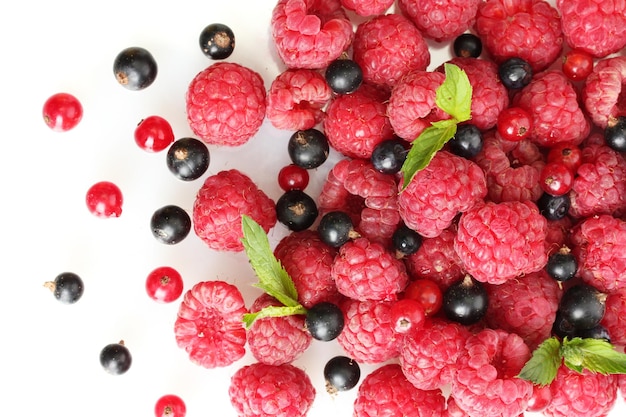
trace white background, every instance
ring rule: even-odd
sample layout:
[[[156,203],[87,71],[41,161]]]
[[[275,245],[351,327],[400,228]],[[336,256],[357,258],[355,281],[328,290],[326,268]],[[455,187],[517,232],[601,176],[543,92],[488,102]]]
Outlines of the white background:
[[[181,0],[161,7],[159,3],[140,0],[119,3],[60,0],[49,2],[14,2],[0,17],[3,60],[0,69],[3,160],[2,164],[3,300],[1,304],[3,411],[5,415],[102,416],[152,416],[154,403],[162,394],[179,394],[187,404],[188,416],[235,417],[226,393],[230,377],[237,368],[254,360],[250,355],[228,368],[209,370],[195,366],[174,342],[173,325],[180,300],[166,305],[154,303],[144,292],[145,277],[153,269],[164,264],[180,270],[187,290],[198,281],[222,279],[238,284],[249,305],[260,292],[251,286],[256,280],[243,254],[212,252],[192,233],[177,246],[160,245],[150,234],[149,220],[154,210],[167,204],[177,204],[191,213],[194,197],[204,178],[223,169],[238,168],[249,175],[275,200],[282,194],[275,181],[279,169],[289,162],[286,146],[290,132],[273,130],[268,121],[247,145],[234,149],[211,148],[211,165],[206,175],[188,184],[174,178],[165,167],[165,153],[149,154],[138,148],[132,139],[135,126],[143,118],[156,113],[170,121],[177,137],[193,136],[185,121],[184,92],[192,77],[212,62],[201,53],[198,43],[199,32],[209,23],[227,23],[236,33],[236,50],[229,60],[252,68],[264,77],[267,88],[281,69],[271,43],[268,28],[274,0],[196,1]],[[321,370],[326,361],[341,351],[336,343],[316,342],[296,363],[310,374],[318,394],[309,416],[351,416],[356,389],[333,398],[325,393]],[[140,92],[126,90],[115,82],[111,66],[117,53],[127,46],[141,46],[153,52],[160,68],[155,84]],[[42,122],[41,107],[50,95],[63,91],[76,95],[84,106],[84,119],[73,131],[54,133]],[[84,203],[85,192],[95,181],[110,180],[121,188],[125,201],[121,218],[103,220],[90,215]],[[64,271],[77,272],[85,281],[85,295],[76,305],[61,305],[42,284]],[[126,375],[112,376],[102,370],[97,356],[104,345],[124,339],[133,356],[133,365]],[[332,160],[312,173],[308,192],[316,198]],[[449,56],[447,47],[433,48],[431,68],[437,66]],[[274,243],[287,232],[279,223],[269,236]],[[363,365],[364,375],[373,368]]]

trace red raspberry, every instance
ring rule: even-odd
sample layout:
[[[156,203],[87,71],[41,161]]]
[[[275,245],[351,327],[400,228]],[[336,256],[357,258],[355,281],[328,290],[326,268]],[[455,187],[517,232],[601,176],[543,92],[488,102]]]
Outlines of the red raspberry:
[[[388,209],[390,208],[374,209],[365,206],[361,212],[357,230],[360,235],[367,238],[371,241],[380,243],[386,246],[390,245],[392,236],[402,221],[396,208]]]
[[[457,215],[470,209],[476,204],[482,201],[487,193],[487,183],[483,172],[478,165],[467,159],[455,155],[446,151],[441,151],[436,153],[428,166],[417,172],[406,188],[397,196],[399,213],[406,225],[425,237],[435,237],[450,226]]]
[[[380,15],[386,12],[393,4],[395,0],[341,0],[342,6],[348,10],[352,11],[360,16],[366,17]]]
[[[360,363],[374,364],[397,358],[400,348],[401,339],[394,330],[394,325],[392,321],[391,309],[394,301],[362,301],[350,299],[345,299],[340,305],[344,315],[344,328],[336,340],[348,356]]]
[[[278,129],[297,131],[313,128],[323,120],[324,114],[322,108],[332,98],[332,92],[322,74],[313,70],[303,69],[288,69],[277,76],[270,86],[267,97],[267,106],[266,115],[274,127]]]
[[[470,416],[493,417],[517,417],[524,412],[533,393],[533,383],[516,377],[531,355],[531,351],[520,336],[500,330],[485,329],[470,337],[466,344],[467,354],[460,357],[457,363],[458,367],[453,377],[451,394],[459,408],[466,411]]]
[[[552,399],[548,406],[542,413],[547,417],[571,417],[575,416],[596,417],[607,416],[615,403],[617,399],[618,380],[616,375],[604,375],[584,370],[580,373],[569,369],[565,366],[560,366],[556,378],[550,385]]]
[[[357,225],[360,221],[360,216],[362,211],[365,206],[363,198],[357,195],[353,195],[347,191],[342,180],[346,177],[341,171],[349,165],[349,159],[341,160],[328,172],[326,180],[323,185],[318,200],[318,209],[322,215],[330,211],[343,211],[350,215],[353,224]]]
[[[263,79],[257,72],[236,63],[224,62],[216,62],[196,75],[189,85],[186,94],[186,107],[188,123],[194,134],[207,143],[216,145],[237,146],[244,144],[255,135],[262,125],[266,109],[266,92]]]
[[[623,87],[626,83],[626,56],[618,56],[616,57],[606,58],[597,62],[593,69],[592,73],[588,76],[583,88],[582,94],[584,106],[591,118],[594,124],[603,129],[606,128],[610,120],[624,114],[625,110],[622,91]]]
[[[518,57],[527,61],[536,72],[546,69],[558,58],[562,50],[564,42],[559,14],[555,7],[546,1],[538,0],[488,0],[481,3],[476,14],[475,29],[490,54],[498,64],[511,57]]]
[[[583,281],[595,287],[600,291],[608,293],[626,288],[626,221],[607,215],[600,215],[589,217],[577,224],[572,232],[571,242],[573,246],[572,250],[578,261],[578,272]]]
[[[397,204],[396,198],[398,185],[394,177],[377,171],[369,160],[359,159],[353,159],[348,161],[343,182],[345,188],[350,194],[362,197],[366,206],[375,209],[397,209]]]
[[[243,316],[247,311],[242,295],[236,286],[223,281],[207,281],[196,284],[186,292],[179,308],[174,326],[175,338],[178,346],[188,353],[191,361],[206,368],[211,368],[228,366],[245,355],[246,331],[243,325]]]
[[[359,300],[395,300],[397,296],[408,284],[408,275],[405,267],[401,260],[396,259],[394,255],[384,246],[377,242],[373,242],[363,236],[349,241],[340,247],[339,252],[333,263],[331,273],[340,293],[347,297]]]
[[[342,8],[339,0],[279,0],[272,11],[271,26],[271,34],[279,56],[288,68],[323,69],[334,60],[340,57],[352,42],[354,35],[353,26]]]
[[[415,387],[425,390],[438,389],[452,382],[452,376],[456,370],[456,362],[465,352],[465,344],[470,335],[469,331],[460,324],[439,319],[427,319],[423,328],[418,334],[412,337],[406,337],[400,351],[400,364],[406,377]]]
[[[510,201],[500,203],[488,202],[476,206],[463,214],[460,218],[455,243],[455,249],[468,273],[478,281],[497,285],[519,276],[537,271],[544,267],[547,261],[545,246],[547,222],[533,202],[527,201]]]
[[[433,39],[438,42],[450,40],[458,36],[473,26],[480,0],[447,0],[443,1],[437,0],[398,0],[398,6],[402,14],[408,17],[416,26],[426,38]]]
[[[413,417],[420,417],[429,416],[436,417],[444,415],[445,410],[445,399],[440,390],[434,390],[426,391],[418,389],[408,382],[399,365],[393,363],[380,366],[365,377],[359,387],[354,405],[354,417],[394,416]]]
[[[392,87],[405,75],[414,70],[426,70],[430,62],[430,54],[428,46],[421,33],[409,19],[399,14],[385,14],[376,16],[358,25],[356,31],[353,46],[353,58],[359,65],[363,72],[363,80],[388,89]]]
[[[590,124],[579,104],[578,96],[572,84],[560,70],[549,70],[534,76],[530,83],[525,87],[514,97],[513,104],[527,111],[532,117],[532,127],[529,139],[542,146],[549,147],[562,143],[569,143],[573,145],[578,145],[587,137],[590,131]]]
[[[626,345],[626,289],[610,292],[605,301],[605,313],[601,323],[608,331],[613,344],[622,346]]]
[[[313,404],[316,392],[308,375],[301,369],[290,364],[272,365],[257,362],[239,369],[233,374],[228,391],[231,403],[239,417],[305,417]]]
[[[194,231],[211,249],[225,251],[243,251],[241,217],[244,213],[260,224],[267,233],[276,223],[276,217],[275,204],[247,175],[235,169],[221,171],[208,177],[198,192],[193,207],[193,217]]]
[[[268,317],[257,319],[247,331],[247,341],[251,352],[257,361],[271,365],[277,365],[294,362],[309,346],[312,339],[311,335],[305,328],[304,315],[291,315],[280,317]],[[257,312],[268,306],[283,306],[280,302],[264,292],[256,299],[250,308],[251,313]]]
[[[596,57],[601,58],[616,52],[626,46],[626,4],[622,1],[590,0],[556,0],[556,6],[560,12],[562,30],[568,45],[573,49],[579,49],[587,52]]]

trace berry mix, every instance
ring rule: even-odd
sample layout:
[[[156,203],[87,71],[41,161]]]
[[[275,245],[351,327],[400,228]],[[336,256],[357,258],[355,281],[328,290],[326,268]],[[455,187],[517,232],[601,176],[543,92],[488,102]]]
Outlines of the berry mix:
[[[200,50],[211,62],[191,79],[184,94],[186,120],[193,135],[177,138],[165,114],[145,117],[131,133],[139,149],[165,155],[165,168],[178,180],[196,186],[191,210],[171,204],[156,208],[148,221],[154,239],[168,247],[192,237],[200,239],[206,251],[244,256],[258,282],[215,277],[189,283],[172,265],[156,267],[145,279],[146,296],[159,303],[178,305],[170,330],[172,340],[194,365],[208,372],[229,370],[229,385],[214,395],[227,396],[238,417],[296,417],[310,415],[317,397],[353,394],[352,416],[514,417],[539,413],[548,417],[608,416],[626,390],[626,150],[626,2],[600,0],[420,0],[276,0],[268,25],[281,72],[267,81],[257,71],[232,59],[236,35],[225,22],[210,24],[199,33]],[[276,198],[241,168],[210,171],[212,158],[231,155],[258,136],[264,123],[289,135],[284,151],[290,162],[279,168],[275,179],[280,193]],[[113,74],[119,86],[140,94],[159,77],[158,62],[147,48],[129,46],[113,58]],[[64,92],[51,96],[43,105],[44,122],[60,133],[76,128],[84,111],[79,97]],[[103,180],[86,190],[86,209],[104,220],[123,216],[123,186]],[[89,287],[89,278],[65,271],[45,284],[62,304],[77,304]],[[133,371],[133,347],[122,339],[103,346],[99,359],[104,371],[119,376]],[[184,392],[166,393],[150,405],[156,416],[183,417],[187,412]],[[320,369],[300,366],[300,357],[321,346],[335,345],[342,354],[323,359]],[[451,49],[446,62],[434,62],[430,47]],[[256,300],[247,300],[242,285],[256,286]],[[317,180],[321,185],[314,194],[309,184]],[[326,385],[316,386],[318,372]]]

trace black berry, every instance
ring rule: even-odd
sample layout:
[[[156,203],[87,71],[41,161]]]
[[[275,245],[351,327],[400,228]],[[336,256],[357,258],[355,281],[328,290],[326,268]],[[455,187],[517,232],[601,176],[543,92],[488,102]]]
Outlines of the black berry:
[[[331,62],[326,69],[325,74],[326,82],[333,91],[338,94],[348,94],[356,91],[363,81],[363,73],[361,68],[354,60],[340,58]]]
[[[519,89],[529,84],[533,76],[533,72],[532,68],[528,62],[521,58],[516,57],[512,57],[501,63],[498,68],[499,78],[506,88],[511,89]]]
[[[483,136],[481,131],[473,124],[461,124],[457,127],[457,131],[453,137],[453,138],[448,141],[448,145],[451,152],[456,155],[466,158],[472,158],[478,154],[483,148]]]
[[[571,204],[569,194],[564,194],[560,196],[554,196],[544,192],[537,202],[537,206],[541,214],[548,220],[559,220],[567,216]]]
[[[599,324],[605,313],[605,307],[606,295],[598,290],[594,287],[587,284],[578,284],[569,288],[564,292],[560,301],[558,309],[562,316],[562,319],[569,323],[576,329],[590,329]]]
[[[351,218],[347,213],[340,211],[331,211],[322,216],[318,225],[318,234],[323,242],[332,247],[340,247],[349,240],[359,235],[354,229]]]
[[[475,324],[483,318],[487,310],[488,304],[488,296],[485,286],[467,274],[463,279],[459,280],[451,285],[444,293],[443,298],[443,310],[448,319],[464,325],[468,325]]]
[[[160,242],[166,244],[176,244],[183,240],[189,234],[192,225],[190,217],[184,209],[174,205],[167,205],[155,211],[152,216],[150,223],[153,236]]]
[[[455,38],[453,45],[453,49],[455,56],[460,57],[468,57],[477,58],[481,55],[482,51],[482,43],[481,39],[477,36],[473,34],[469,33],[464,33]]]
[[[151,53],[147,50],[141,47],[130,47],[121,51],[116,57],[114,61],[113,70],[117,82],[124,87],[130,90],[141,90],[146,88],[152,84],[156,78],[158,70],[157,64]]]
[[[621,152],[626,152],[626,117],[620,116],[610,121],[604,132],[605,141],[607,145],[616,151]]]
[[[309,228],[315,221],[318,215],[318,210],[315,200],[310,196],[301,190],[297,189],[293,189],[285,192],[276,202],[276,208],[277,220],[286,226],[292,231],[301,231]]]
[[[235,37],[233,31],[226,25],[219,23],[214,23],[205,27],[201,32],[199,38],[200,47],[203,53],[208,57],[215,60],[222,60],[228,58],[233,53],[235,46]]]
[[[404,224],[401,224],[395,231],[392,236],[392,243],[395,250],[399,257],[407,256],[416,252],[421,247],[422,241],[422,237],[415,231]]]
[[[106,345],[101,351],[100,356],[100,362],[105,371],[113,375],[118,375],[123,374],[128,371],[132,363],[132,358],[129,349],[124,345],[123,341]]]
[[[545,269],[549,276],[558,281],[563,282],[571,279],[575,276],[578,266],[576,258],[567,248],[561,250],[550,255],[546,264]]]
[[[328,361],[325,366],[323,372],[326,384],[326,390],[330,393],[335,393],[338,391],[346,391],[354,388],[360,379],[361,373],[359,364],[351,358],[344,356],[335,356]]]
[[[384,140],[377,144],[374,148],[370,159],[373,166],[379,172],[387,174],[394,174],[399,172],[406,159],[409,147],[405,141],[397,138],[390,139]]]
[[[208,147],[201,141],[195,138],[187,137],[176,140],[169,148],[166,157],[166,164],[171,173],[177,178],[184,181],[190,181],[195,180],[202,176],[208,169],[210,161],[210,155]]]
[[[308,309],[305,319],[305,326],[314,339],[322,341],[331,341],[338,337],[344,326],[344,315],[340,308],[335,304],[328,302],[319,302]]]
[[[288,144],[288,153],[291,159],[294,164],[306,169],[311,169],[316,168],[323,164],[329,156],[330,148],[328,140],[324,133],[319,130],[312,128],[313,129],[300,130],[291,135]]]
[[[56,276],[54,281],[45,282],[45,286],[50,289],[57,300],[65,304],[72,304],[78,301],[82,297],[84,290],[84,285],[82,279],[77,274],[70,272],[64,272]]]

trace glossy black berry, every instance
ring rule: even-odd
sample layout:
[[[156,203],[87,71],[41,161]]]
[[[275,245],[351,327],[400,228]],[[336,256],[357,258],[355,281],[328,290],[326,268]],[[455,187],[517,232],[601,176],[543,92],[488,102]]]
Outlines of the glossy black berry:
[[[316,168],[323,164],[327,159],[329,155],[330,149],[329,143],[326,135],[319,130],[312,128],[313,129],[299,130],[292,134],[288,142],[288,153],[291,160],[294,164],[303,168],[308,169]]]
[[[309,228],[315,221],[318,215],[317,205],[314,199],[306,193],[298,189],[294,189],[285,192],[276,202],[276,208],[277,220],[286,226],[292,231],[301,231]]]
[[[555,317],[552,328],[552,334],[562,339],[566,337],[570,339],[576,337],[577,331],[575,327],[566,320],[564,320],[563,315],[557,310]]]
[[[151,53],[143,47],[130,47],[121,51],[116,57],[114,61],[113,68],[114,75],[118,83],[129,90],[141,90],[146,88],[152,84],[155,80],[157,75],[158,69],[156,61]]]
[[[453,49],[455,56],[460,57],[468,57],[477,58],[481,55],[482,51],[482,43],[481,39],[477,36],[473,34],[469,33],[464,33],[455,38],[453,45]]]
[[[342,211],[331,211],[322,216],[318,225],[318,233],[322,241],[332,247],[339,247],[359,234],[354,230],[353,223],[350,216],[346,213]]]
[[[577,332],[576,336],[583,338],[603,339],[609,343],[611,343],[611,339],[610,334],[607,328],[600,324],[599,324],[590,329],[583,329]]]
[[[519,89],[529,84],[533,76],[533,72],[532,68],[528,62],[521,58],[516,57],[512,57],[501,63],[498,68],[499,77],[504,86],[509,89]]]
[[[228,58],[233,53],[235,46],[235,37],[231,28],[226,25],[219,23],[214,23],[205,27],[201,32],[199,38],[199,44],[203,53],[208,57],[215,60],[222,60]]]
[[[50,289],[57,300],[65,304],[72,304],[78,301],[82,296],[84,292],[84,285],[82,279],[77,274],[70,272],[64,272],[56,276],[54,281],[45,282],[45,286]]]
[[[401,224],[394,232],[392,236],[392,244],[397,254],[401,257],[410,255],[416,252],[422,246],[422,237],[415,231],[404,224]]]
[[[457,126],[457,131],[453,137],[448,142],[449,150],[454,154],[466,158],[472,158],[478,154],[483,148],[483,136],[481,131],[473,124],[461,124]]]
[[[338,94],[348,94],[356,91],[363,81],[363,73],[361,67],[354,61],[350,59],[344,59],[340,58],[333,61],[327,66],[325,73],[326,82],[333,91]]]
[[[563,319],[577,329],[589,329],[599,324],[605,313],[605,307],[606,295],[598,290],[594,287],[587,284],[577,284],[565,290],[559,303],[558,309]]]
[[[192,225],[191,218],[185,210],[175,205],[168,205],[158,209],[153,214],[150,223],[153,236],[160,242],[166,244],[176,244],[183,240],[189,234]]]
[[[484,316],[487,310],[488,304],[488,295],[484,285],[468,275],[449,286],[443,295],[443,303],[442,308],[448,319],[464,325],[470,325],[479,322]]]
[[[319,302],[308,309],[305,318],[305,327],[314,339],[322,341],[331,341],[338,337],[344,326],[344,315],[340,308],[335,304],[328,302]]]
[[[620,116],[615,119],[610,121],[604,132],[604,137],[607,145],[616,151],[621,152],[626,152],[626,117]]]
[[[384,140],[377,144],[374,148],[370,159],[373,166],[379,172],[387,174],[394,174],[400,171],[408,153],[409,147],[405,141],[398,138],[394,138],[390,139]]]
[[[577,271],[578,265],[576,258],[569,250],[561,250],[550,255],[546,264],[545,269],[549,276],[558,281],[563,282],[574,278]]]
[[[192,181],[197,179],[203,175],[208,169],[210,162],[210,155],[208,147],[201,141],[195,138],[187,137],[176,140],[170,145],[166,157],[166,164],[171,173],[177,178],[184,181]]]
[[[361,376],[360,366],[354,359],[344,356],[335,356],[328,361],[325,366],[323,371],[327,393],[335,393],[339,391],[347,391],[355,387],[359,381]]]
[[[100,352],[100,362],[105,371],[113,375],[121,375],[128,371],[132,363],[132,358],[129,349],[124,345],[123,341],[106,345]]]
[[[560,196],[554,196],[544,192],[538,200],[537,202],[537,206],[541,214],[548,220],[560,220],[567,216],[571,204],[569,194],[565,194]]]

